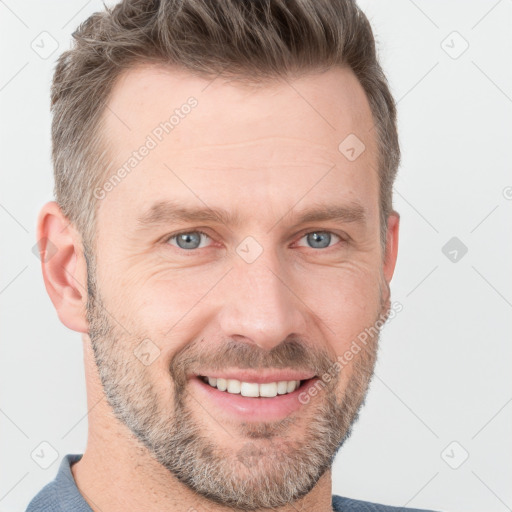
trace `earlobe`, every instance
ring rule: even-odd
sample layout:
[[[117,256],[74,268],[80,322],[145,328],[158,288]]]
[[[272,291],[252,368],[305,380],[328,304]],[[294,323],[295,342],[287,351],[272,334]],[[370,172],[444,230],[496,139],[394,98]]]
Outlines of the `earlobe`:
[[[393,276],[397,258],[398,251],[399,227],[400,216],[397,211],[392,211],[388,217],[388,224],[386,238],[386,251],[383,269],[386,282],[389,283]]]
[[[88,333],[88,325],[86,319],[86,310],[87,290],[86,281],[87,271],[83,253],[82,238],[64,215],[56,202],[49,202],[43,206],[38,218],[37,229],[37,234],[43,277],[46,289],[62,323],[72,330],[84,333]]]

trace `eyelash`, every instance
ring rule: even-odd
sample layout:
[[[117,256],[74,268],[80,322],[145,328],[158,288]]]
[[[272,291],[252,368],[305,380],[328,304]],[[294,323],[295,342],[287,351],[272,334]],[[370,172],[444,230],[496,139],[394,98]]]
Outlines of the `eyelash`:
[[[208,238],[213,241],[213,238],[205,232],[199,229],[191,230],[184,231],[168,236],[163,239],[164,244],[169,244],[170,241],[184,234],[197,233],[202,235]],[[344,243],[348,241],[340,235],[331,231],[327,230],[311,230],[301,233],[300,232],[299,240],[300,240],[309,234],[316,233],[328,233],[340,239],[338,243]],[[201,248],[187,250],[181,248],[177,246],[173,246],[174,248],[184,252],[188,252],[193,253]],[[337,243],[321,249],[310,248],[310,249],[320,251],[327,251],[337,245]]]

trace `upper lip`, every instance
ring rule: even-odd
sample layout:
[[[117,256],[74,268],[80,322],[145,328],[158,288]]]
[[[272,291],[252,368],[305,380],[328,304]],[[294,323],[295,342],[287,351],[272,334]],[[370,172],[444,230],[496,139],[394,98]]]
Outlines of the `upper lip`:
[[[315,376],[313,372],[301,371],[290,369],[262,369],[258,370],[252,369],[229,369],[225,370],[204,370],[204,372],[194,374],[190,377],[210,377],[228,379],[238,380],[242,382],[255,383],[261,384],[274,382],[299,380],[299,381],[311,379]]]

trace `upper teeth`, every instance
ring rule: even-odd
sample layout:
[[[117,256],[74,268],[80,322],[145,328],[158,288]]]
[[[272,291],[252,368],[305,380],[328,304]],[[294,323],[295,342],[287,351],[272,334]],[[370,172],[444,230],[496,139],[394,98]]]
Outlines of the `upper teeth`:
[[[240,381],[235,379],[229,379],[210,377],[206,377],[205,380],[213,387],[215,387],[222,391],[226,391],[233,394],[240,394],[246,397],[274,397],[279,394],[280,395],[290,393],[292,392],[300,386],[300,380],[271,382],[260,384]]]

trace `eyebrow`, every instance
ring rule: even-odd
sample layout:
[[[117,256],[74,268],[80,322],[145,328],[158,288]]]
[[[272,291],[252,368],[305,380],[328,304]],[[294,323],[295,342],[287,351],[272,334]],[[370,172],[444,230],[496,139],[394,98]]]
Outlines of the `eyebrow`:
[[[138,226],[142,228],[184,222],[221,223],[230,226],[241,226],[243,218],[237,213],[232,213],[223,208],[195,207],[186,207],[181,204],[169,200],[157,202],[137,218]],[[342,223],[355,223],[365,225],[367,218],[366,209],[359,203],[352,202],[346,205],[333,205],[319,204],[311,206],[306,209],[296,211],[292,209],[275,222],[276,224],[288,216],[292,216],[296,224],[302,224],[325,221],[336,221]]]

